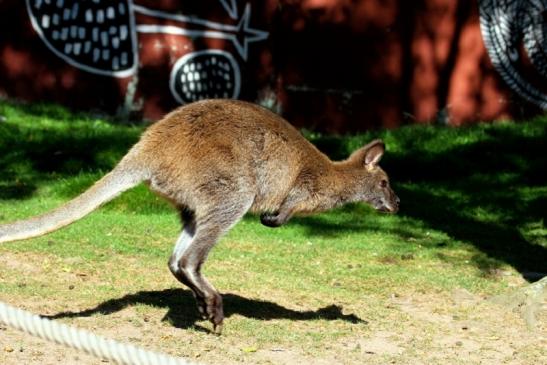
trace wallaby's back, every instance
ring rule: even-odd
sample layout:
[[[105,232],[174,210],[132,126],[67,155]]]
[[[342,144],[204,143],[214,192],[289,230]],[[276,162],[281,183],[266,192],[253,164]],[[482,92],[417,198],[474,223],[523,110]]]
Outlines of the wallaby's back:
[[[199,189],[206,181],[238,178],[250,180],[253,184],[248,188],[257,190],[253,210],[266,210],[270,207],[278,206],[304,166],[328,166],[328,159],[301,135],[293,126],[277,115],[259,106],[234,100],[208,100],[187,105],[174,111],[146,131],[141,140],[143,156],[155,156],[148,161],[151,171],[163,171],[158,174],[152,174],[151,188],[167,196],[172,195],[170,184],[174,188],[186,187],[189,195]]]
[[[257,211],[269,211],[278,207],[305,166],[329,168],[329,160],[302,136],[298,131],[282,118],[264,108],[248,103],[230,100],[207,100],[180,107],[149,128],[137,143],[111,172],[101,179],[85,192],[57,209],[39,216],[0,226],[0,243],[39,236],[67,225],[83,217],[101,205],[143,181],[147,182],[152,189],[179,207],[187,207],[207,212],[220,205],[237,203],[238,196],[254,196],[251,209]]]

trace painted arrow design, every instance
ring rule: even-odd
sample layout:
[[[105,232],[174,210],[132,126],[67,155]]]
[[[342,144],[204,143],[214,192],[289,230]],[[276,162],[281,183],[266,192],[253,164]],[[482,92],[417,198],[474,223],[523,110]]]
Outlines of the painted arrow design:
[[[149,9],[139,5],[133,4],[133,10],[138,13],[148,16],[184,23],[185,27],[181,26],[146,24],[138,24],[136,27],[137,32],[144,33],[163,33],[187,36],[193,38],[205,37],[208,38],[225,39],[231,41],[234,45],[241,57],[246,60],[248,56],[249,43],[260,41],[266,39],[270,33],[250,27],[251,5],[248,3],[245,8],[244,12],[237,25],[230,25],[211,21],[195,17],[180,15],[175,15],[161,11]],[[186,26],[191,24],[203,26],[209,29],[204,30],[188,29]],[[231,0],[234,5],[236,0]]]

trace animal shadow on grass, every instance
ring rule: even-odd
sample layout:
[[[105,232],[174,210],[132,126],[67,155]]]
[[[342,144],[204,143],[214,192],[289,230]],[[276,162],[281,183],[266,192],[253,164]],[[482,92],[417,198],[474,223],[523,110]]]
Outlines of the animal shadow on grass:
[[[189,290],[177,289],[165,289],[160,291],[142,291],[124,296],[120,298],[107,300],[93,308],[76,312],[65,312],[43,317],[50,319],[87,317],[99,314],[108,315],[117,312],[134,305],[143,304],[155,307],[167,308],[167,312],[163,319],[177,328],[185,329],[192,328],[207,332],[211,331],[197,324],[200,319],[193,296]],[[265,321],[276,319],[287,319],[296,321],[315,320],[341,320],[355,324],[360,323],[365,324],[369,323],[353,314],[343,314],[340,306],[332,305],[315,310],[299,311],[289,309],[272,302],[246,298],[235,294],[228,293],[223,295],[225,317],[229,318],[236,313],[245,317]]]

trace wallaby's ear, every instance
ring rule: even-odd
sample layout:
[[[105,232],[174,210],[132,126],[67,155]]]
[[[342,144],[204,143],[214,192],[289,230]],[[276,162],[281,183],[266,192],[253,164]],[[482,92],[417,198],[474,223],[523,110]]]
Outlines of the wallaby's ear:
[[[383,155],[385,151],[385,145],[382,140],[378,139],[371,142],[364,147],[366,151],[365,154],[364,161],[365,165],[369,166],[373,166],[377,165]]]
[[[355,161],[364,165],[369,168],[376,166],[385,152],[385,146],[382,140],[376,139],[361,148],[353,153],[350,157],[351,160]]]

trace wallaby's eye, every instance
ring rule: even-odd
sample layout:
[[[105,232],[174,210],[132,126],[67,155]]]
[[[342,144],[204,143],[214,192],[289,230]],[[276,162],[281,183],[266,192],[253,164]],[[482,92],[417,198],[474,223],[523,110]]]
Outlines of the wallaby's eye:
[[[380,185],[382,188],[386,188],[388,184],[387,180],[382,180],[380,181]]]

